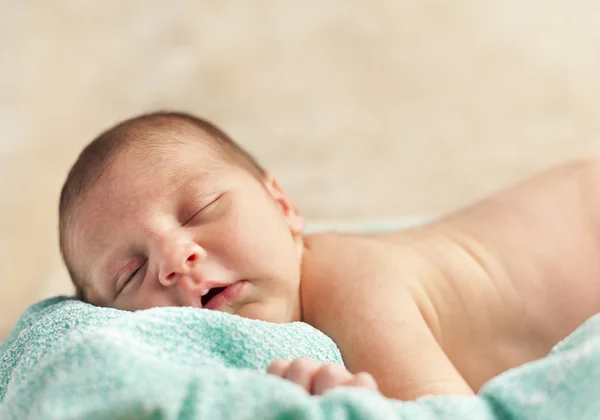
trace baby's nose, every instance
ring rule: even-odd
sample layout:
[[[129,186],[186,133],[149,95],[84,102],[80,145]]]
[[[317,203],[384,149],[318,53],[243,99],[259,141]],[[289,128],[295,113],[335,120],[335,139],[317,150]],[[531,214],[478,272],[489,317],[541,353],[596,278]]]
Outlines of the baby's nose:
[[[176,282],[178,278],[189,273],[198,262],[206,256],[205,250],[197,244],[191,241],[165,241],[159,255],[159,269],[158,278],[160,283],[166,287]]]

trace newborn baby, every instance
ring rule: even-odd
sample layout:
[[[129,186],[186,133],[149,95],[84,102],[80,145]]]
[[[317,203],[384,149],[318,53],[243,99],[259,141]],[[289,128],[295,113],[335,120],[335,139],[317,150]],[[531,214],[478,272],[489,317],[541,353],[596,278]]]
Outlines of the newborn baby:
[[[60,242],[62,254],[80,298],[96,305],[132,310],[161,306],[188,306],[216,310],[277,323],[303,321],[328,334],[338,345],[349,371],[329,366],[321,367],[307,360],[273,363],[270,372],[297,382],[313,393],[343,384],[377,388],[369,373],[373,375],[383,395],[408,400],[427,394],[473,394],[490,378],[508,369],[546,355],[555,344],[600,309],[600,190],[600,162],[592,159],[563,165],[481,202],[422,227],[383,234],[303,234],[304,221],[298,209],[273,176],[214,125],[187,114],[156,113],[130,119],[106,131],[84,149],[68,175],[60,199]]]

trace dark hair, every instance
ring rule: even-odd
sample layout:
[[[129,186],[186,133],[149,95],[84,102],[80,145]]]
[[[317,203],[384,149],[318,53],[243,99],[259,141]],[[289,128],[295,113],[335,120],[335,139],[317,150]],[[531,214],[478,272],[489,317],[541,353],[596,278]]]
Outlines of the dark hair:
[[[60,251],[76,289],[76,296],[85,301],[85,295],[67,257],[66,242],[66,230],[70,216],[77,202],[98,180],[109,167],[117,154],[127,146],[134,145],[139,143],[156,144],[160,142],[166,143],[165,138],[155,135],[155,131],[181,129],[187,126],[198,129],[208,135],[208,139],[221,151],[224,157],[246,169],[255,177],[261,178],[266,172],[251,155],[236,143],[223,131],[208,121],[186,113],[161,111],[137,116],[123,121],[103,132],[84,148],[71,168],[62,188],[59,203],[59,233]]]

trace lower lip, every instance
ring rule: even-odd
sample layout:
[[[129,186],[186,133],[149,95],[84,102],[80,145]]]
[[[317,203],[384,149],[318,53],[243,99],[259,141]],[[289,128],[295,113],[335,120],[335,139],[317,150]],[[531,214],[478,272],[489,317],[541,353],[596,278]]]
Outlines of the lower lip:
[[[237,282],[228,286],[222,291],[217,295],[210,300],[204,307],[206,309],[215,310],[228,303],[233,302],[238,299],[242,292],[245,286],[248,282],[245,280],[241,280]]]

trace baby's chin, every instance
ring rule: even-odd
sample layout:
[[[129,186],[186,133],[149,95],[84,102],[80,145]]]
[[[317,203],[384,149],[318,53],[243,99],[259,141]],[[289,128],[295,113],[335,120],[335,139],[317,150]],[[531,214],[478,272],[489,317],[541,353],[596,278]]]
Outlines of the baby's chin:
[[[235,312],[236,315],[246,318],[279,324],[300,321],[299,316],[295,317],[290,309],[281,304],[269,304],[262,302],[252,302],[244,305]]]

